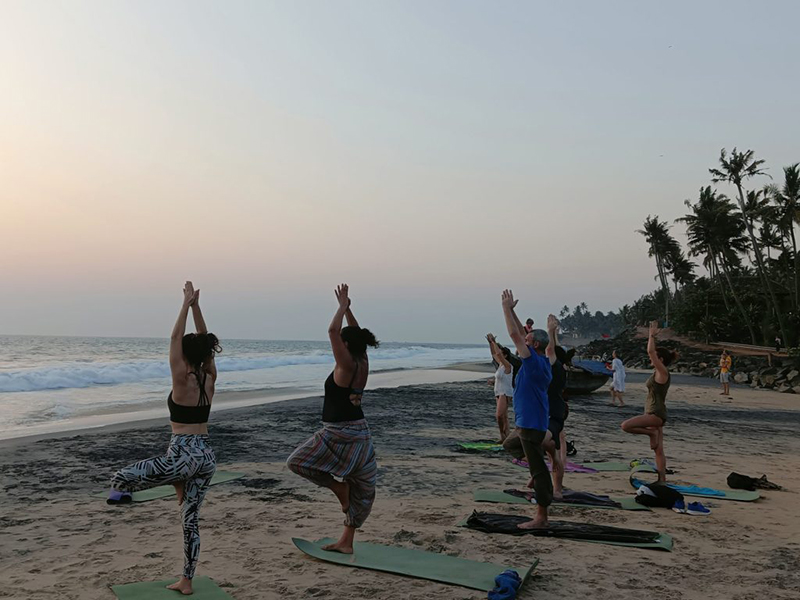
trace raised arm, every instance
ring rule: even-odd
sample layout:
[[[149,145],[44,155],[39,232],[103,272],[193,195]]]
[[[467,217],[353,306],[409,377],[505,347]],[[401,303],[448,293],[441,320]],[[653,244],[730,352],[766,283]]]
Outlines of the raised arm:
[[[503,366],[506,374],[510,373],[512,369],[512,365],[505,357],[505,356],[492,333],[486,335],[489,342],[491,352],[493,357],[499,365]]]
[[[514,311],[514,309],[518,301],[514,299],[512,290],[505,289],[502,294],[502,304],[507,330],[516,348],[520,358],[524,359],[531,356],[530,350],[525,343],[525,335],[520,323]]]
[[[349,310],[350,301],[349,296],[349,288],[347,284],[341,284],[336,288],[335,293],[339,306],[329,326],[328,331],[332,349],[337,366],[342,367],[348,370],[354,367],[354,362],[350,353],[342,338],[341,333],[342,325],[346,314]]]
[[[345,318],[348,325],[349,326],[360,327],[356,319],[353,314],[351,307],[348,306],[348,308],[345,314]]]
[[[204,320],[199,303],[199,297],[200,291],[198,288],[194,293],[194,300],[191,306],[196,333],[208,333],[208,329]]]
[[[557,331],[559,323],[554,315],[550,314],[547,320],[547,324],[549,341],[545,353],[549,360],[551,365],[555,364],[557,358],[556,354],[557,338]]]
[[[186,369],[186,363],[183,355],[182,340],[185,333],[186,323],[189,311],[196,299],[196,295],[191,282],[187,281],[184,288],[184,299],[178,316],[172,331],[170,339],[169,361],[173,377],[177,375],[183,375],[182,370]]]
[[[648,355],[656,371],[656,376],[655,378],[658,383],[666,383],[668,376],[668,371],[659,358],[657,354],[656,339],[659,332],[658,321],[650,321],[647,349]]]

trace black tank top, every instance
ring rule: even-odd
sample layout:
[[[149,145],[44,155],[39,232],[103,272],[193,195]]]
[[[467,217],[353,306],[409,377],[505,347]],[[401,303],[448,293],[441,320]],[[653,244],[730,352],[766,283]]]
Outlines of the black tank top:
[[[361,406],[362,390],[351,388],[358,372],[358,362],[348,387],[341,387],[335,383],[333,371],[326,380],[324,388],[324,401],[322,418],[323,422],[334,422],[354,421],[364,419],[364,415]]]
[[[198,403],[196,406],[187,406],[176,404],[173,400],[172,390],[168,397],[168,407],[170,414],[170,421],[182,424],[204,424],[208,422],[210,413],[211,404],[206,392],[205,387],[208,373],[204,371],[202,381],[197,373],[193,373],[198,381],[200,392]]]

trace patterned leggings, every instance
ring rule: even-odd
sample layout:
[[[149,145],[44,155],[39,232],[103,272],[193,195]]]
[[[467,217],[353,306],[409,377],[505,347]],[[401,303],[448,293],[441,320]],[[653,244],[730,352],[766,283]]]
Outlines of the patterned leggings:
[[[371,512],[376,494],[377,463],[369,429],[365,420],[336,423],[324,423],[324,428],[296,449],[287,460],[287,465],[291,471],[320,486],[330,487],[334,475],[349,483],[349,508],[344,523],[347,527],[360,528]]]
[[[184,482],[184,500],[181,506],[183,523],[185,561],[183,575],[191,580],[194,576],[200,550],[199,521],[199,510],[216,468],[216,461],[214,453],[208,442],[208,435],[173,434],[166,455],[143,460],[122,469],[113,476],[111,483],[113,489],[124,492],[132,492],[160,486]]]

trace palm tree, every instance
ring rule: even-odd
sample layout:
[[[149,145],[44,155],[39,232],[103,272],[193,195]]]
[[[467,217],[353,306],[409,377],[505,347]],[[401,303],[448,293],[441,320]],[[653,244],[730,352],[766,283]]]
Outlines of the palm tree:
[[[767,274],[760,248],[751,222],[747,217],[747,209],[743,187],[743,181],[759,175],[767,175],[762,167],[764,160],[756,159],[752,150],[740,152],[734,147],[729,158],[727,152],[723,147],[719,157],[720,169],[712,168],[708,170],[712,176],[712,181],[717,182],[725,181],[733,184],[737,188],[739,205],[755,257],[759,274],[768,292],[781,334],[782,338],[788,342],[791,338],[787,334],[782,312],[770,279]]]
[[[732,256],[738,263],[738,253],[745,252],[748,246],[744,232],[745,226],[741,219],[736,216],[735,206],[728,198],[708,186],[700,189],[699,200],[693,205],[689,199],[684,203],[692,212],[676,220],[686,224],[690,255],[695,256],[705,255],[704,263],[712,275],[716,269],[717,276],[722,272],[730,290],[737,308],[748,329],[752,344],[756,344],[756,337],[751,320],[740,299],[730,275]],[[723,292],[723,301],[729,311],[727,300]]]
[[[655,258],[658,273],[657,277],[660,281],[665,299],[665,318],[667,325],[669,322],[669,302],[671,293],[669,286],[669,261],[671,254],[674,250],[673,244],[677,244],[670,234],[667,223],[659,221],[658,216],[652,217],[648,215],[641,230],[636,231],[644,236],[649,246],[648,256]]]
[[[793,284],[794,298],[793,305],[796,313],[800,307],[800,259],[798,255],[797,242],[795,232],[795,225],[800,225],[800,164],[797,163],[788,167],[784,167],[784,184],[780,189],[776,189],[772,195],[773,200],[777,206],[778,212],[777,226],[785,238],[791,242],[794,270]]]

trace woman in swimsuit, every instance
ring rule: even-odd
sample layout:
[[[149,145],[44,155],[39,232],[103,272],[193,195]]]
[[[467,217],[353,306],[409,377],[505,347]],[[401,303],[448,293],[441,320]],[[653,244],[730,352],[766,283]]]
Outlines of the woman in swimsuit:
[[[328,333],[335,360],[335,366],[324,385],[323,428],[294,451],[287,460],[288,469],[316,484],[331,489],[341,504],[342,511],[345,515],[344,530],[338,541],[322,549],[352,554],[355,531],[362,526],[371,511],[374,502],[377,465],[370,432],[361,407],[363,392],[367,382],[369,367],[367,347],[378,347],[379,343],[370,331],[359,326],[350,308],[349,287],[342,283],[335,292],[339,306],[328,329]],[[345,317],[348,326],[342,327]]]
[[[184,290],[184,300],[170,339],[169,361],[172,377],[173,389],[168,398],[172,434],[166,455],[140,461],[117,472],[112,478],[109,504],[129,503],[133,492],[163,485],[173,485],[176,489],[178,502],[182,511],[184,547],[184,565],[183,574],[179,581],[166,587],[186,595],[193,594],[192,582],[197,564],[200,548],[199,525],[199,510],[216,468],[215,455],[209,443],[207,424],[217,376],[214,355],[221,350],[217,337],[208,331],[199,306],[199,290],[194,290],[192,283],[187,281]],[[188,314],[191,309],[197,332],[184,335]]]
[[[650,445],[655,454],[656,465],[658,473],[658,481],[666,481],[666,460],[663,443],[663,427],[667,420],[666,396],[670,386],[671,377],[668,368],[678,357],[677,353],[662,347],[656,347],[656,339],[659,332],[657,321],[651,321],[647,349],[650,360],[654,368],[654,372],[646,383],[648,391],[645,407],[645,414],[624,421],[621,426],[622,430],[628,433],[646,435],[650,436]]]

